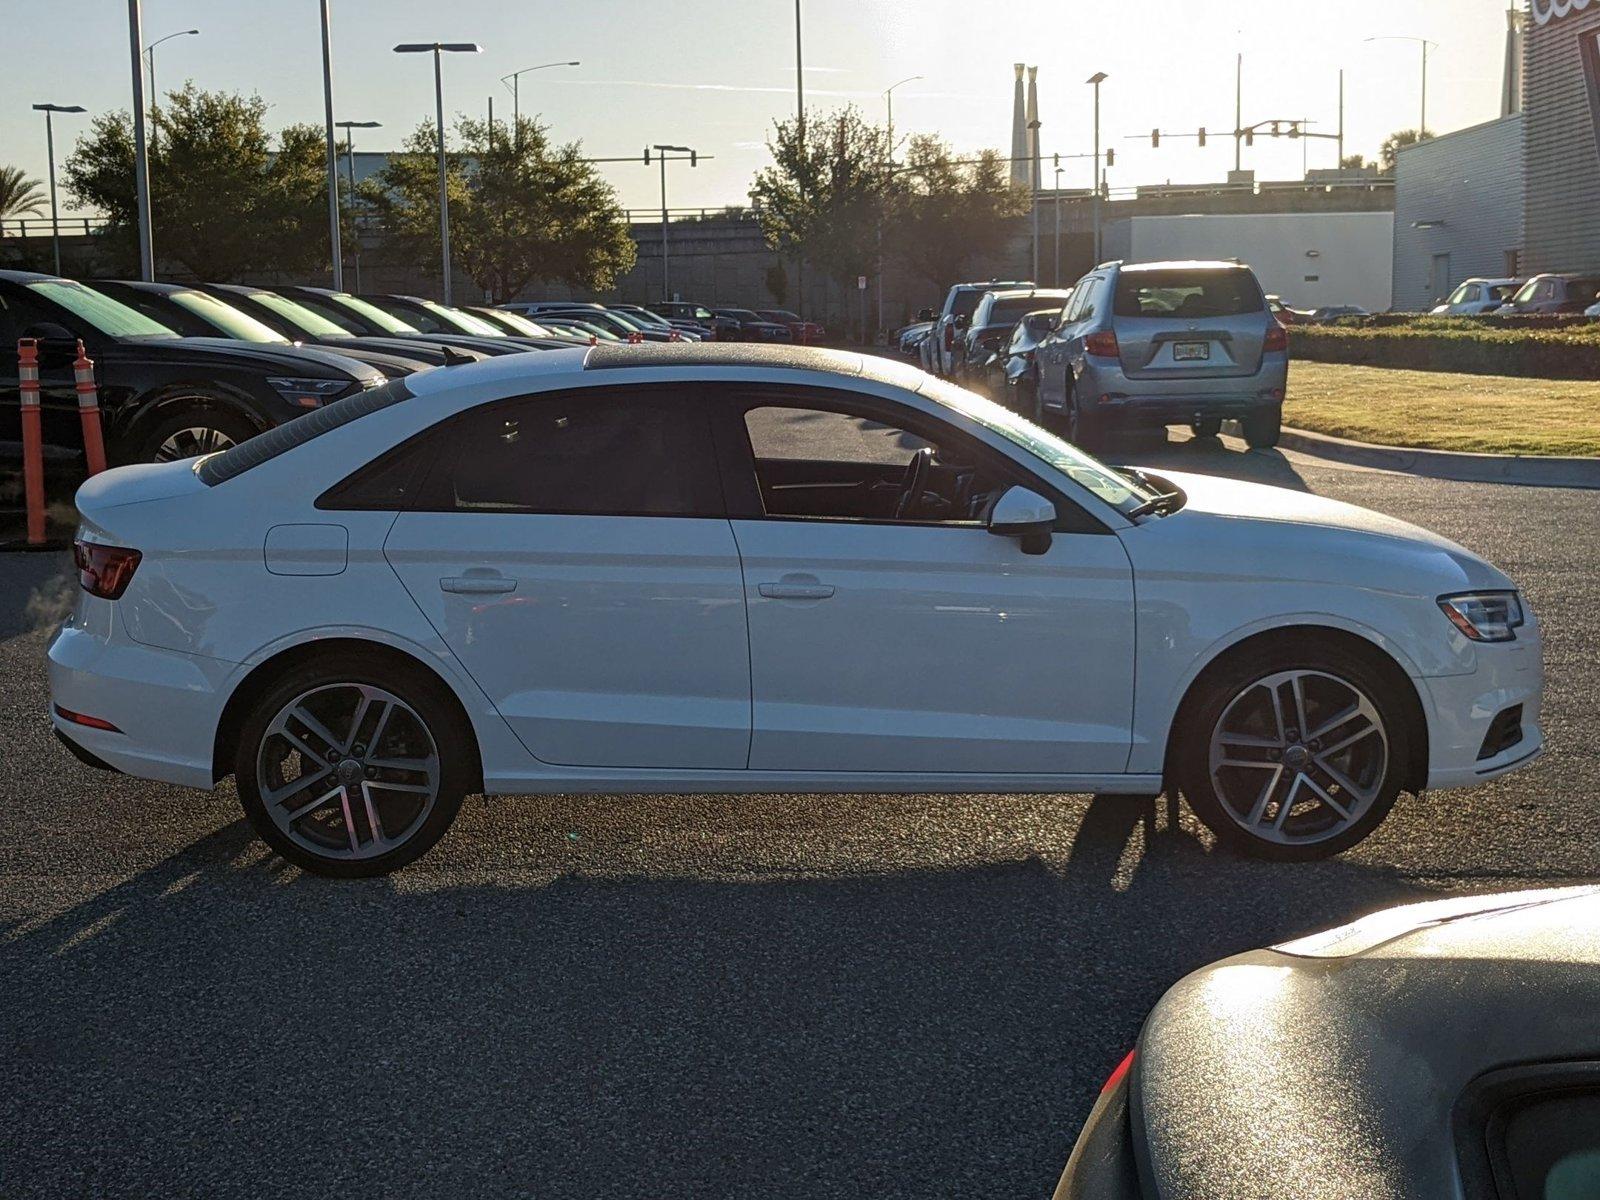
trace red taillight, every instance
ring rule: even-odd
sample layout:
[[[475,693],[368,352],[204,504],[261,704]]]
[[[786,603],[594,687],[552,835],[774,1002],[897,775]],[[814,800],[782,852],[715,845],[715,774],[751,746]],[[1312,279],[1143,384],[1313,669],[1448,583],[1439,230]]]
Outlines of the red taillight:
[[[947,350],[953,349],[955,337],[955,332],[953,324],[945,324],[943,333],[944,347]]]
[[[80,571],[80,583],[84,590],[97,597],[112,600],[120,598],[127,588],[142,557],[141,552],[137,550],[78,540],[74,544],[74,560]]]
[[[1136,1050],[1131,1050],[1113,1070],[1104,1083],[1101,1090],[1102,1094],[1113,1090],[1123,1082],[1134,1064],[1136,1054]]]
[[[1288,350],[1288,333],[1286,328],[1275,320],[1270,325],[1263,342],[1263,352],[1281,352]]]
[[[114,725],[101,718],[90,716],[66,709],[57,703],[54,707],[55,714],[65,721],[91,728],[112,732],[123,732]]]
[[[1100,330],[1088,335],[1085,340],[1085,353],[1091,356],[1113,358],[1119,356],[1119,347],[1116,335],[1113,330]]]

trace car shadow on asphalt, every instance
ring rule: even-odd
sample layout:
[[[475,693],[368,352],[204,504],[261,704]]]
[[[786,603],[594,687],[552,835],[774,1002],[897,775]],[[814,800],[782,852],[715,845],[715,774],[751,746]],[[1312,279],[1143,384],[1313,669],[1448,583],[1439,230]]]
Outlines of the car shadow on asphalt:
[[[685,850],[641,854],[637,827],[572,849],[546,837],[532,876],[460,865],[352,884],[307,877],[266,852],[238,819],[80,904],[0,938],[0,1099],[12,1195],[224,1191],[231,1181],[280,1181],[305,1194],[328,1194],[357,1179],[367,1195],[536,1194],[1003,1196],[1047,1194],[1099,1084],[1164,988],[1202,963],[1423,894],[1396,871],[1347,859],[1289,867],[1216,855],[1192,825],[1171,823],[1163,801],[1050,798],[1065,824],[1082,812],[1065,854],[1009,844],[999,829],[988,861],[930,869],[910,825],[904,854],[884,853],[870,870],[798,876],[782,839],[704,838]],[[667,825],[703,814],[688,800],[635,798]],[[612,802],[566,797],[580,818]],[[498,832],[542,834],[514,815]],[[851,838],[849,804],[830,836]]]
[[[1130,432],[1118,435],[1096,454],[1107,462],[1220,476],[1307,492],[1312,490],[1288,457],[1277,449],[1249,449],[1240,439],[1229,437],[1196,438],[1183,429]]]

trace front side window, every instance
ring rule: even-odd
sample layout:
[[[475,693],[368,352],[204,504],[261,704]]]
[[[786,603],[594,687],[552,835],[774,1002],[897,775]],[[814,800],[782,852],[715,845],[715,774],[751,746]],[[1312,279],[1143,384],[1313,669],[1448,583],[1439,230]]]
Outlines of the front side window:
[[[1119,276],[1113,300],[1113,313],[1120,317],[1199,319],[1232,316],[1259,311],[1264,307],[1264,298],[1252,273],[1243,268],[1229,269],[1201,268],[1125,271]]]
[[[583,389],[572,392],[492,403],[466,412],[429,432],[432,464],[414,507],[427,511],[494,513],[536,513],[624,516],[723,516],[725,512],[708,417],[703,407],[665,394]]]

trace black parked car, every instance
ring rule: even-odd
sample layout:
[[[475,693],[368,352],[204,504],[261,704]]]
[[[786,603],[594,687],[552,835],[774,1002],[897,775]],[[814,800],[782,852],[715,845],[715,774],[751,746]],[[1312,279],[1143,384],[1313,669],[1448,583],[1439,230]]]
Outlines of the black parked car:
[[[527,352],[530,347],[505,337],[473,335],[439,332],[425,333],[413,324],[360,297],[330,289],[308,286],[290,286],[274,289],[356,335],[388,338],[405,337],[420,338],[428,342],[477,351],[491,356]]]
[[[492,323],[460,309],[420,297],[411,296],[367,293],[357,297],[429,335],[471,336],[494,340],[501,339],[528,349],[557,349],[564,344],[561,340],[547,337],[532,337],[510,334]]]
[[[721,341],[738,340],[739,321],[721,314],[701,305],[693,303],[670,301],[656,304],[653,310],[664,316],[675,321],[689,321],[710,329],[712,338]]]
[[[793,341],[793,334],[788,326],[764,319],[751,309],[719,308],[712,311],[717,315],[736,322],[737,328],[733,340],[767,343],[788,343]]]
[[[569,331],[546,326],[518,313],[487,306],[466,306],[463,311],[501,330],[508,335],[544,339],[571,345],[587,343],[589,338]]]
[[[1007,343],[1016,325],[1028,312],[1053,306],[1059,313],[1070,296],[1070,290],[1030,289],[992,290],[983,294],[965,327],[957,332],[952,363],[952,379],[969,384],[985,381],[990,359]]]
[[[1038,366],[1036,356],[1038,345],[1054,326],[1060,314],[1059,306],[1029,312],[1013,327],[1009,340],[990,358],[986,370],[985,384],[990,395],[1008,408],[1036,422],[1042,422],[1042,410],[1038,395]]]
[[[33,337],[41,342],[40,376],[44,438],[48,445],[81,451],[82,439],[72,364],[79,338],[94,361],[109,459],[114,462],[165,461],[223,449],[334,400],[384,383],[384,375],[372,366],[322,350],[208,338],[183,338],[166,326],[112,298],[74,281],[28,272],[0,271],[0,441],[20,439],[18,338]]]
[[[1179,981],[1156,1005],[1130,1053],[1106,1081],[1059,1182],[1056,1200],[1501,1200],[1589,1200],[1600,1195],[1600,888],[1588,886],[1444,899],[1384,910],[1337,929],[1220,961]]]
[[[670,331],[657,327],[646,327],[643,322],[635,322],[623,314],[589,307],[577,307],[570,309],[545,309],[531,315],[531,319],[568,318],[578,320],[606,330],[622,340],[628,340],[636,334],[644,341],[667,341],[672,340]]]
[[[436,366],[451,365],[490,358],[490,353],[430,339],[416,333],[386,337],[357,334],[297,300],[260,286],[231,284],[195,284],[195,289],[216,297],[261,322],[292,341],[313,344],[342,353],[350,349],[371,349]]]
[[[94,280],[89,285],[188,337],[223,337],[264,345],[292,346],[294,340],[215,295],[185,285],[151,282]],[[350,344],[338,347],[334,352],[374,366],[388,378],[403,377],[428,368],[432,364],[360,343],[360,339],[346,338]]]

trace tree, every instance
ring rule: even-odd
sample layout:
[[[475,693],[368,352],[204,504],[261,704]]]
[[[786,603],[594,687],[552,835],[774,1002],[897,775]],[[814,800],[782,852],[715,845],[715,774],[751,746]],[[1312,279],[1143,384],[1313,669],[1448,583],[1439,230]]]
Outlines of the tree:
[[[1396,167],[1399,150],[1431,139],[1435,136],[1432,131],[1411,129],[1404,129],[1391,134],[1381,145],[1379,155],[1379,164],[1384,174],[1392,175]]]
[[[536,279],[593,291],[608,291],[634,264],[637,249],[614,191],[580,155],[580,144],[553,145],[539,123],[524,117],[515,128],[462,117],[456,124],[455,148],[446,152],[452,257],[496,302],[514,297]],[[363,187],[362,195],[382,219],[395,251],[412,261],[440,266],[437,146],[433,123],[424,121],[406,140],[405,149]]]
[[[197,90],[191,82],[154,110],[152,121],[160,136],[148,144],[153,232],[157,251],[208,281],[230,282],[256,271],[308,272],[330,266],[323,134],[311,126],[290,126],[278,134],[276,152],[265,126],[266,104],[260,97]],[[136,230],[132,117],[121,111],[96,118],[64,167],[65,184],[76,207],[95,207],[109,218],[104,237],[127,267],[135,262]]]
[[[1362,154],[1357,153],[1341,157],[1339,165],[1341,169],[1364,169],[1369,165]]]
[[[0,218],[18,218],[29,215],[42,215],[46,200],[39,181],[27,178],[20,168],[0,165]]]
[[[763,234],[770,247],[812,263],[841,284],[860,274],[873,274],[878,256],[879,232],[891,183],[886,166],[888,145],[885,131],[867,123],[853,105],[829,116],[808,115],[802,127],[797,118],[778,122],[768,143],[774,162],[759,172],[751,192],[760,211]]]
[[[782,305],[786,302],[788,294],[788,278],[786,268],[782,262],[778,261],[769,265],[764,274],[764,283],[775,303]]]
[[[995,151],[987,149],[971,160],[957,160],[948,144],[935,135],[921,134],[911,137],[903,166],[898,169],[887,246],[904,267],[940,291],[963,276],[970,261],[991,264],[1002,253],[1013,232],[1008,223],[1028,210],[1028,192],[1010,187],[1007,162]]]

